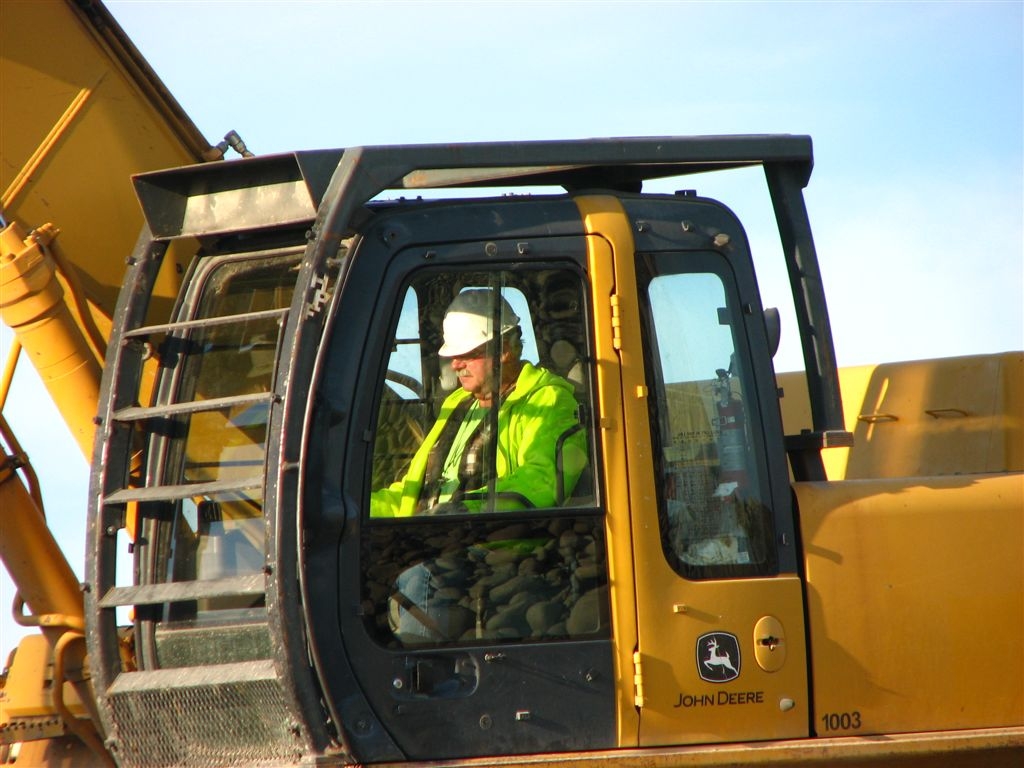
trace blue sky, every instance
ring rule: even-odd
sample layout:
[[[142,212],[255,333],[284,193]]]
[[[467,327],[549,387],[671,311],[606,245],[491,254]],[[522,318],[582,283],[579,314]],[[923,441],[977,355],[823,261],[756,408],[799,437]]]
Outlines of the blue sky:
[[[1022,2],[675,2],[374,2],[231,3],[115,2],[108,5],[204,134],[214,140],[236,128],[255,153],[367,144],[594,137],[598,136],[788,132],[812,135],[817,163],[807,195],[830,302],[839,361],[852,364],[1024,348],[1022,225],[1024,17]],[[767,303],[789,302],[760,172],[697,184],[735,208],[750,229]],[[785,367],[800,366],[795,336],[788,334],[781,354]]]
[[[1024,337],[1024,2],[1008,2],[384,2],[136,2],[113,0],[106,4],[182,106],[212,143],[234,128],[257,155],[301,149],[373,144],[680,134],[807,133],[815,140],[816,167],[806,194],[830,307],[838,360],[843,365],[1023,349]],[[41,475],[48,511],[73,566],[82,573],[88,469],[63,426],[38,408],[8,415]],[[761,173],[745,171],[686,183],[732,207],[748,227],[765,302],[783,307],[784,336],[779,368],[800,367],[785,278]],[[12,592],[6,574],[0,580],[1,652],[13,647],[18,631],[5,616]],[[18,370],[9,411],[34,388],[28,365]]]

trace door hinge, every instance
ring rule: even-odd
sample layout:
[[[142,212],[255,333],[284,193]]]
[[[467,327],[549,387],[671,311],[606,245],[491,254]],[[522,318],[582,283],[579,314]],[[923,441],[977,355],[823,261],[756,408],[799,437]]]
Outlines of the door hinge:
[[[645,705],[644,697],[642,659],[639,651],[635,651],[633,655],[634,673],[634,686],[635,690],[634,703],[636,707],[641,708]]]
[[[612,343],[613,348],[617,350],[621,349],[621,319],[619,301],[619,297],[617,293],[610,296]]]
[[[329,286],[330,280],[329,275],[325,274],[316,276],[310,289],[310,297],[307,306],[306,317],[311,318],[320,312],[329,301],[331,297],[331,291]]]

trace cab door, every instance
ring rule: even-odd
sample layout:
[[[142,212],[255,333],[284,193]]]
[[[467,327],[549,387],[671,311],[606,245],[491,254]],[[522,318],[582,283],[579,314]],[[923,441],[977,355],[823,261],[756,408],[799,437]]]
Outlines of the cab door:
[[[429,760],[602,749],[615,746],[616,680],[609,618],[604,509],[594,485],[602,470],[594,459],[587,278],[578,214],[570,200],[539,202],[527,199],[449,203],[385,210],[356,245],[339,296],[316,401],[310,452],[319,458],[306,480],[317,492],[306,520],[308,594],[324,688],[360,761]],[[459,403],[472,407],[450,362],[440,354],[447,310],[464,290],[507,300],[518,323],[506,342],[486,346],[479,354],[494,356],[514,347],[523,367],[494,418],[508,441],[478,442],[472,455],[489,476],[482,485],[461,463],[458,491],[442,501],[418,490],[413,468],[422,445],[441,436]],[[499,487],[498,462],[524,456],[529,441],[533,476],[540,452],[552,459],[549,494],[524,495],[543,484]],[[402,505],[408,487],[415,506],[408,515]]]
[[[692,198],[589,198],[577,198],[589,234],[592,272],[611,268],[614,284],[594,283],[603,435],[609,478],[620,456],[623,484],[608,488],[612,584],[631,581],[632,590],[620,588],[613,596],[619,664],[632,666],[632,702],[620,695],[620,726],[635,723],[638,746],[791,738],[808,735],[809,711],[802,586],[797,573],[790,496],[777,409],[771,409],[775,388],[759,301],[742,230],[730,213],[717,204]],[[623,619],[629,599],[635,608],[635,639]]]

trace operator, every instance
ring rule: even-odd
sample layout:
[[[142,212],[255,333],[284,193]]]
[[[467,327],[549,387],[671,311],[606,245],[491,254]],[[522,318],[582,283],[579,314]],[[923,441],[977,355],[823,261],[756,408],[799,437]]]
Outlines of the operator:
[[[557,503],[557,482],[562,482],[565,495],[572,491],[587,461],[586,436],[579,423],[573,386],[564,378],[523,360],[520,320],[506,300],[489,289],[468,289],[459,294],[448,307],[443,322],[443,342],[438,355],[449,360],[461,386],[444,400],[436,421],[413,458],[404,478],[371,494],[371,517],[385,517],[550,507]],[[494,335],[495,298],[499,301],[500,333]],[[490,437],[496,420],[497,444]],[[497,420],[490,410],[498,403]]]

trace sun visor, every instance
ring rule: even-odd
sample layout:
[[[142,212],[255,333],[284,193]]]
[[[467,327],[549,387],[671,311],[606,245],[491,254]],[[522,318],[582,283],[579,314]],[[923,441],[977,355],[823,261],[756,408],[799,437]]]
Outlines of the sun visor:
[[[250,228],[266,228],[312,221],[343,153],[341,149],[282,154],[196,165],[133,176],[133,183],[147,223],[155,238],[197,237]]]

